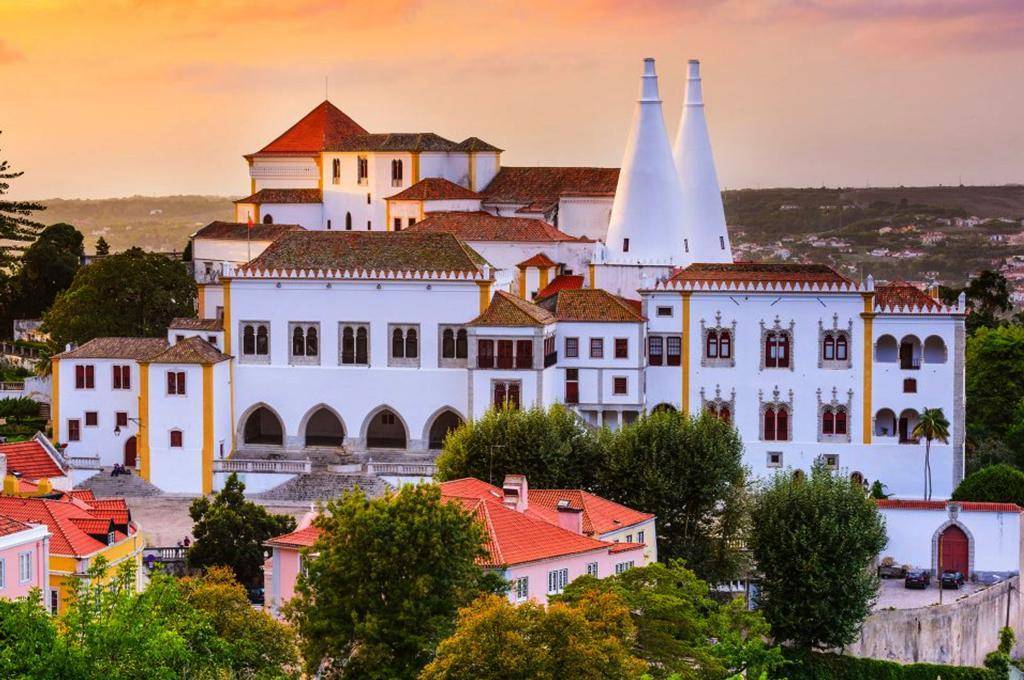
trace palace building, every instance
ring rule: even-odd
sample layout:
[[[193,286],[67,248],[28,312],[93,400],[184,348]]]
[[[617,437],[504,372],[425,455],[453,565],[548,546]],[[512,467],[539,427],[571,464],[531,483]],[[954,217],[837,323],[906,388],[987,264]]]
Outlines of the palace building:
[[[708,132],[698,62],[689,63],[685,107],[673,146],[669,139],[653,60],[646,60],[621,168],[502,166],[500,148],[473,136],[455,142],[433,133],[370,132],[327,101],[247,159],[251,195],[236,202],[236,223],[210,223],[192,237],[192,263],[199,293],[196,318],[175,319],[164,338],[98,338],[53,358],[53,434],[68,456],[125,464],[165,491],[210,493],[232,470],[243,474],[251,491],[270,490],[321,467],[419,461],[428,469],[448,430],[495,407],[569,406],[587,426],[616,428],[655,408],[711,413],[736,425],[745,445],[745,462],[757,478],[787,469],[806,472],[817,460],[864,484],[880,480],[897,498],[922,498],[925,447],[912,433],[923,408],[941,408],[951,424],[951,439],[930,444],[934,497],[947,499],[964,474],[964,303],[945,306],[936,295],[900,281],[852,280],[824,265],[734,262]]]

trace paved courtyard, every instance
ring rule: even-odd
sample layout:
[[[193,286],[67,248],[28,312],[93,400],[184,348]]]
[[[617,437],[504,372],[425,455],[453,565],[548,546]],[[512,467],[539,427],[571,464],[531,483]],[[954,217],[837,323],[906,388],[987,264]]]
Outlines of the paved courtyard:
[[[929,588],[924,590],[910,589],[905,589],[903,579],[883,579],[881,583],[878,600],[874,608],[875,611],[892,608],[897,609],[908,609],[925,607],[939,604],[940,591],[934,578]],[[987,586],[973,583],[967,583],[959,591],[948,589],[942,592],[942,604],[950,604],[956,600],[974,593]]]

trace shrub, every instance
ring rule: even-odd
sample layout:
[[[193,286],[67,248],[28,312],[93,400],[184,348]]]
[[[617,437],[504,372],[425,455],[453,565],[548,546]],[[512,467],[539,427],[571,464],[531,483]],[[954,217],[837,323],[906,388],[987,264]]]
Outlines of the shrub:
[[[1014,503],[1024,507],[1024,472],[1005,463],[990,466],[968,475],[955,490],[952,496],[952,500],[963,501]]]
[[[787,649],[784,653],[786,660],[785,665],[770,674],[769,678],[781,680],[978,680],[1002,680],[1006,677],[986,668],[953,666],[918,663],[905,665],[893,662],[826,653],[802,653]]]

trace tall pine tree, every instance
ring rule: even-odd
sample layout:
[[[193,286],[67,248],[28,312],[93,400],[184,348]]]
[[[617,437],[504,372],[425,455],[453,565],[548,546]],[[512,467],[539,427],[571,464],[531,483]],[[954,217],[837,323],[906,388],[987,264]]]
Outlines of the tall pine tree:
[[[19,177],[24,173],[11,170],[8,161],[0,159],[0,335],[9,335],[14,311],[11,306],[14,295],[12,283],[16,261],[24,250],[23,244],[35,240],[41,230],[43,225],[30,219],[33,213],[44,209],[44,206],[34,202],[9,200],[4,197],[10,191],[10,181]]]

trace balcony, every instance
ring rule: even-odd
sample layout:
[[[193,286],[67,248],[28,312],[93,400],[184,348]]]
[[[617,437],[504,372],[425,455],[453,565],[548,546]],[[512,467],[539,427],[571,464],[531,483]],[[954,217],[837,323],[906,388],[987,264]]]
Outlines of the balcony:
[[[213,472],[232,473],[264,473],[287,474],[309,474],[311,470],[311,462],[307,460],[274,460],[252,459],[224,459],[213,461]]]

